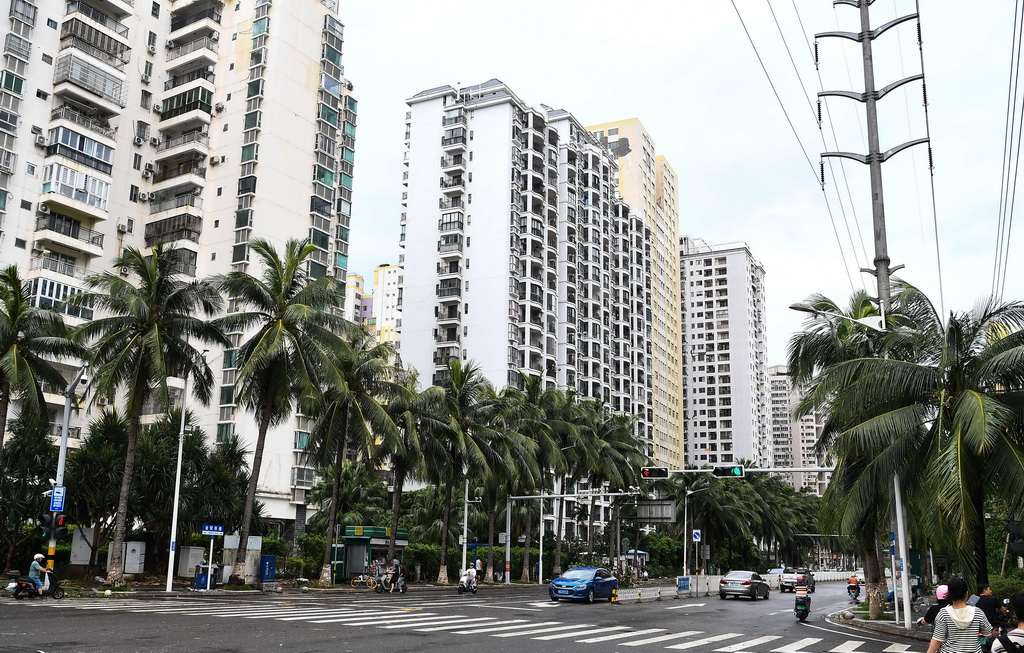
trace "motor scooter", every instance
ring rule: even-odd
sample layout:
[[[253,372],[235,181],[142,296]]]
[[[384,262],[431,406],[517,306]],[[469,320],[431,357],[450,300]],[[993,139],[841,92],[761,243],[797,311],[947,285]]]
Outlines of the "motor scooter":
[[[811,601],[809,596],[797,596],[795,600],[794,615],[801,622],[806,620],[810,612],[810,607]]]
[[[470,568],[463,571],[459,581],[458,592],[460,595],[466,592],[477,593],[477,585],[475,569]]]
[[[848,594],[851,600],[856,601],[858,600],[860,592],[860,588],[859,584],[849,584],[847,588]]]
[[[26,598],[40,598],[51,597],[59,600],[65,596],[65,592],[60,585],[60,581],[54,573],[50,571],[44,572],[48,581],[43,583],[45,585],[41,596],[34,583],[28,578],[22,578],[19,570],[11,570],[7,572],[9,582],[6,588],[17,601]]]

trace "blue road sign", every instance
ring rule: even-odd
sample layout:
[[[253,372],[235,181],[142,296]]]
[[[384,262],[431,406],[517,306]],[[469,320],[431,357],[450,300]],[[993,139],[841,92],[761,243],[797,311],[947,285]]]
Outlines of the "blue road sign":
[[[204,535],[212,535],[210,536],[224,535],[224,526],[220,525],[215,525],[203,524],[201,532]]]
[[[50,512],[62,512],[64,508],[66,493],[66,488],[63,486],[53,486],[51,495]]]
[[[701,530],[695,529],[692,532],[692,538],[693,542],[699,542],[701,541],[701,537],[702,535]]]
[[[679,576],[676,578],[677,584],[677,591],[689,591],[690,587],[690,576]]]

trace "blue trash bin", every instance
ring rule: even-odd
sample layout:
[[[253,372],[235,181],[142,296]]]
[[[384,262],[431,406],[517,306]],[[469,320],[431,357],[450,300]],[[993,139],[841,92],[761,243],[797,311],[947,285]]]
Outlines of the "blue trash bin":
[[[260,582],[274,582],[276,579],[276,556],[272,555],[261,555],[260,572]]]

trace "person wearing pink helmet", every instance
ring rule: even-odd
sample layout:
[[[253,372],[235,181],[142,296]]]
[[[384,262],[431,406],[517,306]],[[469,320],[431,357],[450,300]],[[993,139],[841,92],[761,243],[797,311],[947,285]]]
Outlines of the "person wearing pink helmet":
[[[935,595],[938,602],[934,605],[930,606],[924,617],[917,620],[917,625],[932,625],[939,611],[951,603],[948,599],[948,585],[940,585],[936,587]]]

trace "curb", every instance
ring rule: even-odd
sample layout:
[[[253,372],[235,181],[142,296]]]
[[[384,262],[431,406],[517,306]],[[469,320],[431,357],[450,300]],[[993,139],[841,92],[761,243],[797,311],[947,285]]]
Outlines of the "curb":
[[[844,619],[839,616],[843,611],[837,611],[827,616],[828,621],[841,625],[861,630],[874,632],[927,642],[931,640],[931,633],[913,629],[909,630],[892,622],[876,621],[858,618]]]
[[[169,593],[159,589],[110,592],[110,598],[199,598],[208,597],[222,599],[228,597],[279,596],[320,594],[329,596],[352,595],[360,596],[369,595],[377,595],[375,591],[362,588],[358,589],[346,587],[326,588],[288,588],[281,591],[247,590],[226,590],[194,591],[177,589]],[[408,586],[407,593],[456,591],[457,585],[446,586],[427,585],[423,586]],[[495,584],[479,586],[488,590],[508,591],[505,589],[529,588],[533,586]],[[94,589],[92,592],[85,590],[81,592],[82,597],[94,598],[107,596],[103,590]]]

